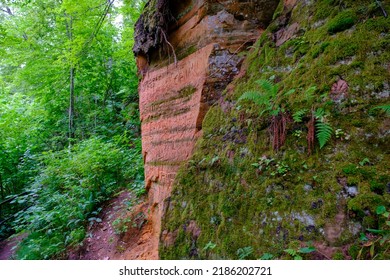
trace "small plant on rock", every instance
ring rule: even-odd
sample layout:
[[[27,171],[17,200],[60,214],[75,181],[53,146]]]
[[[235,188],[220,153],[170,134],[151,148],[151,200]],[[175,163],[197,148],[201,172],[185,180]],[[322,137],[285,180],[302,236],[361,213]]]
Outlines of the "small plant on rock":
[[[283,251],[285,252],[291,256],[294,260],[302,260],[303,258],[301,254],[308,254],[313,252],[317,250],[313,247],[304,247],[297,250],[293,249],[287,249]]]
[[[259,91],[249,91],[244,93],[238,100],[250,100],[260,108],[259,114],[260,118],[264,113],[268,113],[271,118],[271,123],[269,128],[272,145],[273,149],[277,151],[284,145],[286,139],[287,129],[287,124],[289,120],[289,116],[286,111],[282,104],[281,99],[286,96],[290,95],[295,92],[295,89],[292,89],[286,92],[279,93],[279,88],[278,84],[274,84],[271,80],[266,80],[262,79],[255,82],[260,86],[261,90]]]

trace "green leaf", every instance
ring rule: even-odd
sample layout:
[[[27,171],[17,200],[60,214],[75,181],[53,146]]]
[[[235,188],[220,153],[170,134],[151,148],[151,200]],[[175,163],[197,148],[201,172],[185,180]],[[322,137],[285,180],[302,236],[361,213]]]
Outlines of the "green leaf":
[[[294,255],[295,257],[297,253],[296,250],[292,249],[286,249],[283,251],[294,257]]]
[[[261,260],[272,260],[274,257],[275,256],[269,253],[264,253],[260,259]]]
[[[303,247],[305,248],[301,248],[297,251],[300,253],[302,253],[306,254],[311,253],[317,250],[313,247]]]
[[[360,238],[359,236],[360,241],[364,242],[368,241],[368,239],[365,234],[361,233],[360,234]]]
[[[306,91],[304,95],[305,95],[305,99],[309,101],[314,98],[314,92],[315,92],[317,88],[316,86],[313,86],[309,87]]]
[[[386,230],[371,229],[367,229],[367,231],[378,234],[382,234],[386,232]]]
[[[263,79],[255,81],[264,91],[264,94],[268,96],[269,97],[275,97],[278,91],[278,86],[273,84],[274,83],[268,80]]]
[[[317,131],[316,136],[319,142],[321,150],[323,148],[330,139],[332,135],[333,131],[332,127],[328,124],[321,121],[317,121],[316,126]]]
[[[300,255],[296,255],[295,257],[294,255],[294,260],[303,260],[303,259]]]
[[[293,114],[293,120],[298,123],[302,122],[302,119],[307,112],[309,110],[305,109],[302,109],[298,111]]]
[[[375,243],[373,243],[370,248],[370,255],[372,259],[374,257]]]
[[[379,205],[376,209],[376,213],[379,215],[381,215],[385,213],[386,211],[386,207],[382,205],[380,207]]]
[[[318,108],[315,112],[314,114],[317,119],[321,119],[325,114],[325,110],[322,108]]]
[[[205,245],[206,246],[202,249],[205,251],[214,249],[217,245],[214,243],[210,241]]]
[[[376,110],[380,109],[384,111],[387,115],[390,115],[390,104],[385,104],[387,105],[377,106],[370,110]]]
[[[288,96],[294,93],[295,91],[295,89],[292,89],[290,90],[283,95]]]

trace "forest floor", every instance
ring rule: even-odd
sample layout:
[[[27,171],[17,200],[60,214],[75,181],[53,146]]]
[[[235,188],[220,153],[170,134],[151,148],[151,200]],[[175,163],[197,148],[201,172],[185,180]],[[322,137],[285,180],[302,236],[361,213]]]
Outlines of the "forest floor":
[[[9,238],[5,240],[0,242],[0,260],[6,260],[13,259],[13,255],[15,251],[16,246],[26,237],[26,234],[17,234],[19,235],[14,235]]]
[[[131,192],[127,191],[123,191],[103,205],[100,215],[88,226],[86,238],[81,246],[69,249],[67,255],[69,260],[138,260],[155,259],[158,254],[154,252],[150,241],[152,234],[152,224],[148,223],[147,216],[148,204],[135,198]],[[13,254],[18,243],[21,242],[26,235],[19,235],[0,242],[0,260],[13,259]],[[138,203],[135,205],[131,204]]]
[[[139,204],[133,206],[132,203],[137,201],[129,191],[124,191],[104,205],[100,215],[101,223],[95,222],[89,226],[86,238],[82,246],[74,250],[69,251],[69,259],[76,260],[138,260],[150,259],[152,254],[150,247],[149,240],[151,236],[151,226],[147,220],[147,211],[148,207],[147,203],[141,201]]]

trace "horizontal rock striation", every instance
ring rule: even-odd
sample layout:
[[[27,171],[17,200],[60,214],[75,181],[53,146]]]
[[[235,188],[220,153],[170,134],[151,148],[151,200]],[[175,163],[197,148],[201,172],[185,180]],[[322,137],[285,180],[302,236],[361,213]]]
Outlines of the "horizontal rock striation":
[[[172,186],[179,167],[191,157],[196,141],[202,133],[202,121],[210,106],[219,100],[223,91],[239,72],[243,58],[238,54],[254,42],[262,32],[262,28],[268,24],[279,1],[272,0],[248,1],[169,1],[155,0],[149,2],[144,14],[137,23],[136,40],[134,51],[137,56],[137,65],[142,78],[139,88],[146,186],[148,190],[150,208],[149,221],[154,226],[150,242],[153,242],[156,253],[152,258],[157,258],[158,246],[161,227],[161,220],[164,210],[164,202],[170,195]],[[151,21],[154,12],[156,19]]]

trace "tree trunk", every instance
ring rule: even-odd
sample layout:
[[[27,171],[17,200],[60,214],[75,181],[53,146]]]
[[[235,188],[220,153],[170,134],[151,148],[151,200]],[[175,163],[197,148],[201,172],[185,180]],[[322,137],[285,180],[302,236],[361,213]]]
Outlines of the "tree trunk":
[[[67,20],[66,23],[66,28],[68,40],[69,40],[71,44],[70,45],[69,52],[71,56],[70,57],[70,71],[69,80],[70,84],[69,91],[69,101],[68,132],[69,148],[71,145],[72,141],[75,137],[75,73],[76,69],[75,68],[75,64],[73,60],[72,54],[73,48],[72,50],[73,36],[73,18],[70,14],[69,19],[69,23]],[[65,16],[67,16],[66,13]]]
[[[69,102],[69,145],[71,142],[73,138],[74,140],[75,134],[74,114],[75,110],[74,108],[75,104],[75,94],[74,90],[75,74],[75,67],[72,66],[70,70],[70,83]]]

